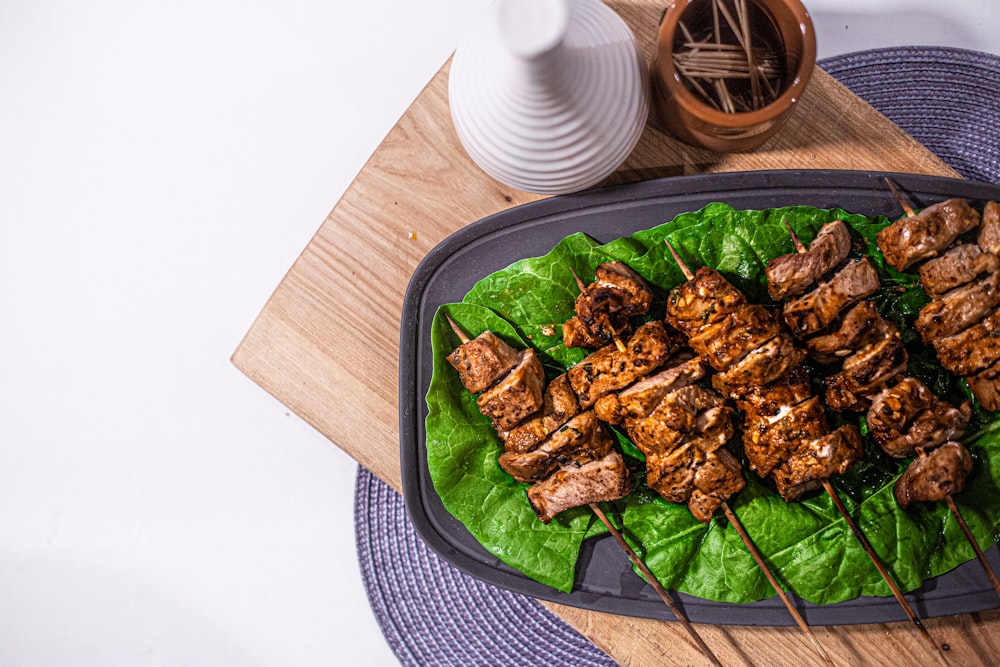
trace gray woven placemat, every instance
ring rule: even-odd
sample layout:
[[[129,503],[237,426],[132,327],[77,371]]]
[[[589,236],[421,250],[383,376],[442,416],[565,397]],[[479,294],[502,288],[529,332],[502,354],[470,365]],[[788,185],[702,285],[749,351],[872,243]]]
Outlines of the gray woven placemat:
[[[408,519],[401,496],[367,470],[359,466],[355,495],[355,522],[358,557],[372,609],[388,643],[403,665],[424,667],[529,666],[576,667],[614,665],[612,660],[567,624],[532,599],[480,582],[445,563],[420,540]],[[955,49],[909,47],[868,51],[825,59],[819,65],[905,130],[968,179],[1000,183],[1000,56]]]

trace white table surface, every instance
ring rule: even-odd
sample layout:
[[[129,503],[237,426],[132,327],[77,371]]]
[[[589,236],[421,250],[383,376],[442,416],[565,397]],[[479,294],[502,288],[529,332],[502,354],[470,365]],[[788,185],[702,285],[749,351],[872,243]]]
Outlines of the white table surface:
[[[0,665],[396,665],[368,604],[357,566],[352,511],[356,463],[237,371],[228,359],[264,302],[379,142],[447,57],[488,0],[434,0],[367,3],[217,0],[162,2],[2,0],[0,6],[0,379]],[[894,44],[949,45],[1000,53],[1000,14],[993,0],[806,0],[818,29],[820,57]]]

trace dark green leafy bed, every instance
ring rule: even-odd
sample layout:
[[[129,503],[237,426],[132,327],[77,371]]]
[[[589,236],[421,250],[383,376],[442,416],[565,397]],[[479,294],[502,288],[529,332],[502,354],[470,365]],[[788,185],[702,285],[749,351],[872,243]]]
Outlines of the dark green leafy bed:
[[[521,486],[502,471],[496,461],[503,448],[488,419],[482,416],[444,357],[459,343],[442,317],[445,311],[473,336],[489,328],[515,346],[534,346],[552,378],[586,353],[562,346],[560,324],[571,315],[577,290],[569,267],[586,279],[599,263],[618,258],[643,275],[658,294],[650,314],[662,317],[665,292],[684,279],[662,242],[668,238],[692,267],[708,265],[720,270],[753,301],[768,303],[763,269],[768,259],[793,250],[783,219],[808,243],[823,223],[840,217],[855,230],[856,252],[871,255],[882,274],[883,288],[876,298],[884,314],[903,325],[911,355],[910,371],[956,404],[969,396],[963,383],[945,373],[911,333],[913,317],[926,298],[911,275],[898,273],[886,266],[874,244],[874,235],[887,221],[831,210],[803,207],[739,212],[724,204],[712,204],[697,212],[684,214],[661,226],[601,245],[581,234],[570,235],[543,257],[525,259],[480,281],[459,304],[444,305],[433,322],[434,373],[428,393],[427,444],[429,473],[445,506],[489,551],[532,578],[562,591],[572,589],[581,542],[604,530],[586,507],[568,511],[547,526],[536,520]],[[789,504],[752,473],[746,473],[747,488],[729,502],[786,587],[813,603],[828,604],[865,595],[890,595],[889,590],[824,493]],[[721,519],[704,526],[685,507],[664,502],[644,485],[641,462],[635,460],[634,493],[614,506],[628,538],[664,586],[716,601],[743,603],[774,595],[735,531]],[[905,464],[888,458],[873,443],[866,443],[866,459],[833,482],[861,527],[906,591],[975,556],[944,504],[919,504],[904,513],[896,504],[891,488]],[[994,542],[1000,520],[1000,433],[1000,417],[977,408],[966,440],[977,466],[957,500],[981,546]],[[637,454],[621,436],[627,454]],[[813,376],[822,377],[824,369],[815,367]]]

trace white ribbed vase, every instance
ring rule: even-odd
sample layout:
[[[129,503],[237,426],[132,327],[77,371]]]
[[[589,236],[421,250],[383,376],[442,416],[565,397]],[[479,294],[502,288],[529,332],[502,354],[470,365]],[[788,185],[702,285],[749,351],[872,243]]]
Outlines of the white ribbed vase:
[[[453,57],[449,81],[449,104],[456,131],[468,154],[483,170],[498,181],[524,191],[543,194],[571,193],[595,185],[615,171],[632,151],[645,126],[649,108],[646,65],[632,31],[616,13],[598,0],[498,0],[464,38]]]

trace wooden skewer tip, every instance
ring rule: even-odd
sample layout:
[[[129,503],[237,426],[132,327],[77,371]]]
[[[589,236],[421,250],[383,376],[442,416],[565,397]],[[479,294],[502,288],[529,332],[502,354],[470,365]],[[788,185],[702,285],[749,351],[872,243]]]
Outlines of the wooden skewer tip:
[[[665,242],[675,262],[679,267],[688,281],[694,278],[694,274],[686,264],[672,245],[666,238],[664,242]]]

